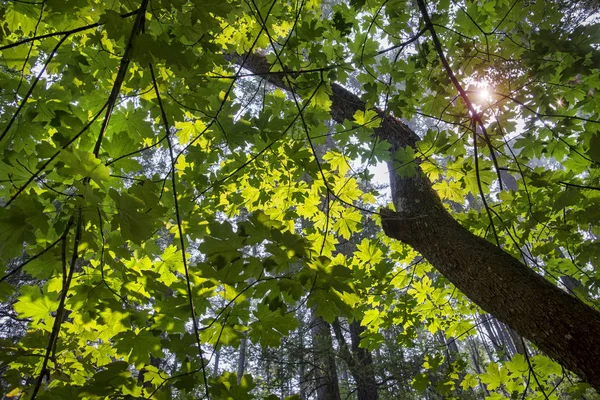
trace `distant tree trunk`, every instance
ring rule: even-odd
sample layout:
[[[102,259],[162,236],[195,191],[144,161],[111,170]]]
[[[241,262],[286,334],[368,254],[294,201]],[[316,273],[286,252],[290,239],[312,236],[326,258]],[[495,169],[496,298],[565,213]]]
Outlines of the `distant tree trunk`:
[[[378,400],[377,383],[375,376],[372,357],[370,351],[360,347],[360,336],[364,329],[357,320],[349,324],[351,342],[351,346],[349,347],[343,334],[339,320],[336,320],[333,325],[334,330],[340,349],[340,356],[346,363],[356,383],[358,400]]]
[[[475,370],[478,374],[481,374],[482,372],[479,361],[480,357],[479,351],[473,337],[468,337],[468,341],[470,345],[470,351],[471,359],[472,359]],[[485,385],[484,386],[480,380],[479,382],[479,386],[481,390],[489,396],[489,394],[490,394]]]
[[[451,353],[455,355],[459,353],[459,349],[457,343],[457,341],[455,337],[449,337],[446,343]]]
[[[577,289],[582,287],[581,283],[576,279],[570,276],[561,276],[560,279],[561,283],[565,286],[570,293],[575,293],[576,289]]]
[[[345,388],[346,389],[350,387],[350,385],[348,372],[348,368],[343,368],[338,362],[338,368],[340,369],[339,384],[340,382],[341,393],[343,393]]]
[[[470,346],[470,353],[473,364],[475,370],[479,375],[481,372],[480,363],[479,361],[480,355],[474,340],[472,337],[468,337],[468,342]]]
[[[330,325],[320,317],[314,317],[314,310],[313,312],[313,322],[311,332],[313,344],[316,390],[318,400],[340,400],[340,395],[337,370],[331,334]]]
[[[493,353],[490,349],[488,343],[487,337],[483,333],[481,329],[477,329],[480,339],[480,340],[484,348],[485,352],[488,357],[489,361],[495,361],[495,358]]]
[[[237,368],[237,381],[238,385],[239,385],[243,376],[245,372],[246,360],[246,358],[247,336],[246,338],[245,334],[241,341],[239,350]]]
[[[359,382],[357,379],[358,393],[358,400],[378,400],[377,384],[371,352],[368,350],[360,347],[360,336],[364,330],[358,321],[354,321],[349,324],[351,339],[352,352],[362,370],[359,375],[361,378]]]
[[[600,370],[598,363],[600,356],[600,326],[600,313],[549,282],[503,249],[472,233],[461,225],[449,214],[420,166],[417,157],[415,173],[410,176],[402,176],[397,173],[392,162],[388,163],[390,174],[390,184],[395,211],[384,209],[380,210],[383,229],[388,236],[406,243],[422,254],[437,270],[477,305],[510,326],[550,356],[600,390]],[[420,137],[400,120],[380,110],[376,110],[381,118],[381,124],[375,131],[376,140],[385,140],[391,144],[390,160],[396,152],[408,147],[415,148]],[[338,122],[353,120],[356,111],[365,110],[365,103],[357,96],[337,84],[331,84],[331,116]],[[287,88],[280,74],[268,74],[270,65],[265,56],[251,54],[243,58],[245,67],[280,87]],[[426,16],[426,7],[419,1],[422,12]]]
[[[451,364],[454,360],[454,355],[456,352],[451,351],[450,348],[449,344],[445,337],[444,333],[440,331],[438,331],[434,336],[443,347],[444,345],[444,351],[446,358],[447,363]]]
[[[515,330],[508,326],[507,329],[513,343],[516,349],[516,352],[519,354],[525,355],[527,350],[524,345],[521,337]]]
[[[495,335],[500,347],[507,358],[510,358],[510,354],[508,348],[508,344],[505,339],[501,326],[499,324],[498,320],[492,316],[489,321],[493,331],[495,332]]]
[[[213,369],[213,373],[214,375],[218,375],[220,358],[221,347],[217,344],[217,347],[215,351],[215,363]]]
[[[279,375],[280,392],[281,394],[279,399],[284,400],[287,395],[287,393],[286,388],[287,390],[285,375],[284,366],[285,364],[281,363],[283,364],[279,364],[279,370],[278,368]]]
[[[497,355],[500,360],[506,360],[506,356],[501,345],[500,340],[497,336],[495,331],[493,330],[491,322],[494,317],[488,314],[484,314],[480,316],[480,321],[486,332],[487,336],[492,344]]]
[[[507,355],[511,358],[518,352],[516,347],[509,333],[509,329],[506,325],[494,318],[493,321],[494,325],[502,338],[504,344],[507,351]]]
[[[300,319],[299,336],[299,351],[300,355],[298,375],[300,393],[300,398],[303,400],[307,400],[306,389],[306,382],[305,363],[306,361],[304,357],[305,356],[304,333],[302,329],[303,324],[302,319]]]

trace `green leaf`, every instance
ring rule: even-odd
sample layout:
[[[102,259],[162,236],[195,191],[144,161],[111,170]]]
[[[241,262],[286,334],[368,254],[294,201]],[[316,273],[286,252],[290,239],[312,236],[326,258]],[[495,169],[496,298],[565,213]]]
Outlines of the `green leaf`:
[[[400,148],[394,153],[393,164],[393,169],[395,173],[402,177],[411,177],[415,176],[418,167],[415,161],[415,156],[413,147],[406,147],[404,148]]]
[[[153,231],[158,222],[155,217],[156,212],[160,210],[150,207],[149,200],[144,201],[138,197],[125,193],[120,193],[114,190],[110,190],[110,195],[115,202],[116,208],[118,213],[112,222],[115,230],[117,226],[120,228],[123,239],[132,241],[140,245]],[[153,209],[155,213],[151,213]]]
[[[588,157],[589,157],[594,161],[598,163],[600,163],[600,134],[595,134],[597,135],[592,136],[587,153]]]
[[[494,390],[507,383],[509,378],[509,373],[507,368],[501,367],[495,363],[490,363],[486,369],[485,373],[480,375],[481,382],[487,385],[488,390]]]
[[[85,178],[90,178],[102,188],[105,188],[104,184],[110,177],[110,169],[102,164],[102,163],[99,159],[95,157],[93,153],[79,150],[74,150],[72,151],[65,151],[61,153],[60,160],[68,167],[63,170],[64,174],[81,176]]]
[[[257,309],[253,314],[258,319],[250,325],[249,337],[256,343],[258,342],[263,346],[273,347],[281,345],[281,338],[299,326],[297,319],[292,314],[284,314],[278,309],[271,311],[267,305],[262,304],[258,304]]]
[[[376,264],[383,260],[383,253],[371,240],[367,239],[363,239],[357,247],[358,252],[355,253],[355,257],[360,261],[364,263]]]
[[[475,375],[471,374],[466,374],[462,381],[461,380],[460,386],[464,389],[462,390],[467,390],[471,388],[475,388],[478,384],[478,381]]]
[[[416,374],[411,383],[412,387],[419,392],[423,393],[430,385],[430,380],[428,375],[424,373],[420,373],[422,374]]]
[[[333,226],[334,229],[338,231],[343,238],[350,239],[352,233],[358,232],[358,227],[362,219],[362,215],[355,209],[347,208],[336,221]]]
[[[360,110],[354,114],[354,119],[357,124],[364,126],[368,126],[372,128],[376,128],[380,126],[381,120],[379,116],[375,110],[368,110],[364,111]]]
[[[139,367],[145,364],[150,364],[150,355],[158,358],[165,357],[162,349],[161,340],[157,332],[153,332],[146,329],[140,330],[123,332],[116,335],[113,339],[116,343],[115,347],[118,353],[128,358],[129,362]]]
[[[39,326],[39,322],[43,321],[46,326],[51,327],[53,318],[51,314],[55,313],[58,307],[58,302],[43,293],[38,286],[22,286],[20,292],[21,292],[17,302],[15,303],[14,308],[20,318],[31,318],[35,326]]]

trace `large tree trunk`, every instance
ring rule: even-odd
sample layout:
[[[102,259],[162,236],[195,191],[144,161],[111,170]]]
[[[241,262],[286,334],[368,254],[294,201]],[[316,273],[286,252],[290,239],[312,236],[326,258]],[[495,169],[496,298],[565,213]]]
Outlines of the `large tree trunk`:
[[[384,231],[389,237],[397,239],[415,248],[441,273],[477,305],[511,327],[519,334],[532,342],[548,355],[592,384],[596,389],[600,388],[600,313],[552,284],[502,249],[465,229],[447,212],[426,176],[418,166],[415,176],[406,178],[397,175],[390,163],[390,183],[396,211],[382,209]],[[415,133],[398,119],[378,111],[383,122],[375,132],[377,139],[387,140],[392,146],[392,153],[400,148],[408,146],[414,147],[419,138]],[[365,104],[355,95],[337,84],[331,84],[331,116],[337,121],[352,120],[356,111],[365,109]],[[245,59],[244,67],[285,89],[281,74],[268,74],[270,67],[265,57],[258,55],[250,55]],[[232,57],[237,63],[241,62],[241,58]]]

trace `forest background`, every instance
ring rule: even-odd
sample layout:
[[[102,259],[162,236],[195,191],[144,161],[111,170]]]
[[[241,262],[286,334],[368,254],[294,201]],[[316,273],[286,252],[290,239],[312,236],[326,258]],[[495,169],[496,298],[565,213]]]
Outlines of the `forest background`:
[[[600,382],[599,244],[600,196],[600,98],[598,1],[470,0],[204,0],[13,0],[0,3],[0,391],[5,398],[50,399],[424,399],[597,399]],[[387,187],[377,183],[373,171],[387,165]]]

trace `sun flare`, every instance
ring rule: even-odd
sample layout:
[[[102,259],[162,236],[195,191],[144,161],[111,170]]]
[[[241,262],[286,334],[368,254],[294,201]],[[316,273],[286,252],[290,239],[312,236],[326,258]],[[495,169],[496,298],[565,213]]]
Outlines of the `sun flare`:
[[[491,96],[491,94],[488,88],[486,87],[482,87],[478,89],[478,98],[481,102],[485,102],[490,100]]]

